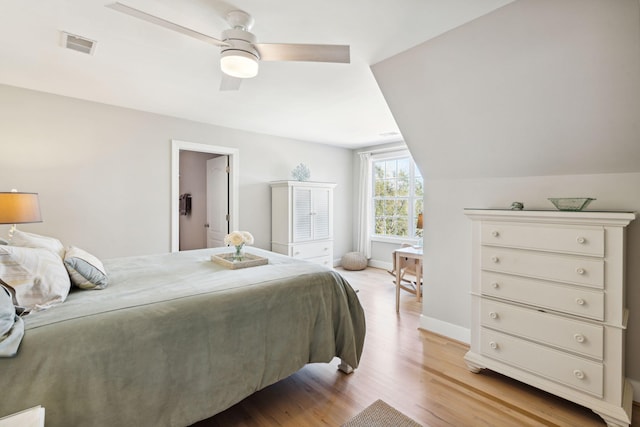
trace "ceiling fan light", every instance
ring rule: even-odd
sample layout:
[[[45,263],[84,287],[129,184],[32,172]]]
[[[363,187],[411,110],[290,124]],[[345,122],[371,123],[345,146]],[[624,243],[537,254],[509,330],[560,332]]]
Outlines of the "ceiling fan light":
[[[230,76],[238,78],[250,78],[255,77],[258,73],[259,66],[258,63],[258,59],[250,53],[239,50],[227,50],[222,52],[220,62],[222,72]]]

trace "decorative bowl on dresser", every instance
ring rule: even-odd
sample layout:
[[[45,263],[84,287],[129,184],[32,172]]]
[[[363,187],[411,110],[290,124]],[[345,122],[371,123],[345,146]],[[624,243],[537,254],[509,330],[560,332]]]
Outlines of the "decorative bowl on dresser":
[[[464,359],[472,373],[487,368],[592,409],[611,427],[628,426],[631,422],[632,386],[625,376],[625,336],[628,314],[625,302],[625,241],[626,227],[637,215],[631,212],[615,212],[521,211],[466,209],[465,213],[472,221],[472,296],[471,347]]]

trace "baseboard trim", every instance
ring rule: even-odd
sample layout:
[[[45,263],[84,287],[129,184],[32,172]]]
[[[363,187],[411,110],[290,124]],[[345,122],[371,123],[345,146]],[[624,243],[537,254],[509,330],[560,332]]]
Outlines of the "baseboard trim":
[[[393,264],[389,262],[385,262],[377,260],[369,260],[368,262],[368,266],[370,267],[388,270],[391,271],[393,268]]]
[[[426,316],[423,313],[420,317],[419,328],[428,331],[468,344],[470,343],[470,329],[466,328],[437,319]]]

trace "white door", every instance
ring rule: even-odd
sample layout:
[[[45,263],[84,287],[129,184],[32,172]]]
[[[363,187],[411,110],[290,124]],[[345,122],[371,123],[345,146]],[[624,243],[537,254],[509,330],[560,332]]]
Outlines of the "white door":
[[[207,179],[206,183],[207,203],[207,223],[205,226],[208,248],[224,246],[224,238],[229,232],[229,198],[228,193],[229,189],[228,156],[224,155],[211,159],[207,161]]]

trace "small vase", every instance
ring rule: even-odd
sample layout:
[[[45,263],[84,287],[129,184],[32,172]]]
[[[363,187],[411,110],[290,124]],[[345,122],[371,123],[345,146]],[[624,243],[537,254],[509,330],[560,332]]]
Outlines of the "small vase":
[[[239,245],[235,246],[235,252],[233,256],[233,261],[242,261],[244,257],[243,245]]]

